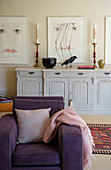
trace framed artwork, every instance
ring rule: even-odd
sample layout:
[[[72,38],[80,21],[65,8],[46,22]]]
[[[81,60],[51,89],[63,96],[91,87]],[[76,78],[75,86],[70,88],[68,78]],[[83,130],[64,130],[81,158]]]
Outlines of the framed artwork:
[[[106,30],[105,35],[105,63],[107,64],[111,64],[111,17],[106,17],[106,27],[105,32]]]
[[[28,64],[28,50],[27,48],[28,46],[27,41],[28,43],[27,36],[27,24],[28,26],[27,19],[28,21],[27,17],[0,17],[0,64]]]
[[[60,61],[60,63],[69,58],[73,56],[77,56],[78,59],[75,62],[79,63],[84,62],[84,25],[84,18],[82,17],[48,17],[48,57],[56,57],[59,64]]]

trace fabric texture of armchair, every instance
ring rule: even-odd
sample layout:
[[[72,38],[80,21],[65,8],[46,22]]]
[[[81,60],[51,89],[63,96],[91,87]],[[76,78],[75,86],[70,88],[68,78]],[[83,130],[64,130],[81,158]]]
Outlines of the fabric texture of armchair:
[[[18,127],[16,117],[15,108],[17,109],[28,110],[51,108],[50,117],[55,113],[60,110],[64,108],[64,102],[63,97],[32,97],[16,96],[18,97],[14,97],[13,104],[13,114],[8,114],[3,116],[0,120],[0,170],[82,170],[83,168],[83,159],[82,138],[80,128],[76,126],[72,126],[64,124],[60,125],[57,132],[56,139],[55,139],[47,144],[42,142],[37,143],[33,143],[17,144],[18,131]]]

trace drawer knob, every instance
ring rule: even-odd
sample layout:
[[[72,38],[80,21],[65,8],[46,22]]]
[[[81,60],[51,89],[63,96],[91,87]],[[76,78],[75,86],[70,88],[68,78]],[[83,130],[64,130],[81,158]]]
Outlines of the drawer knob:
[[[78,73],[78,75],[83,75],[85,73]]]
[[[31,75],[35,73],[33,72],[28,72],[28,74],[30,74]]]
[[[103,74],[108,75],[111,73],[107,72]]]
[[[59,75],[62,74],[58,72],[54,74]]]

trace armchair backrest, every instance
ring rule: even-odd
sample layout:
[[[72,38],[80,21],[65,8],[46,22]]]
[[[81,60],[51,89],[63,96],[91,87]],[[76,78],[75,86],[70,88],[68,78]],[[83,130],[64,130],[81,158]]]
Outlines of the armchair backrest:
[[[63,97],[54,97],[56,96],[52,97],[49,96],[45,97],[34,97],[30,96],[32,97],[26,96],[16,96],[15,98],[14,96],[13,103],[13,112],[15,115],[15,108],[18,109],[25,110],[29,110],[40,109],[51,108],[50,116],[51,116],[58,111],[64,108],[64,101]]]

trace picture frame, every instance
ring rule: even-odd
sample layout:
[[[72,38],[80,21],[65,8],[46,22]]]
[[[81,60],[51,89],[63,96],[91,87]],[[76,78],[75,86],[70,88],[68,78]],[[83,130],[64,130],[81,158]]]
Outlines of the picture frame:
[[[27,36],[28,32],[28,18],[26,17],[0,17],[0,64],[28,64],[28,40]]]
[[[107,64],[111,64],[111,18],[109,15],[107,18],[106,16],[106,21],[105,34],[105,63]]]
[[[84,63],[84,17],[48,17],[48,57],[56,57],[58,63],[62,63],[65,60],[73,56],[77,56],[78,59],[74,61],[77,63]]]

